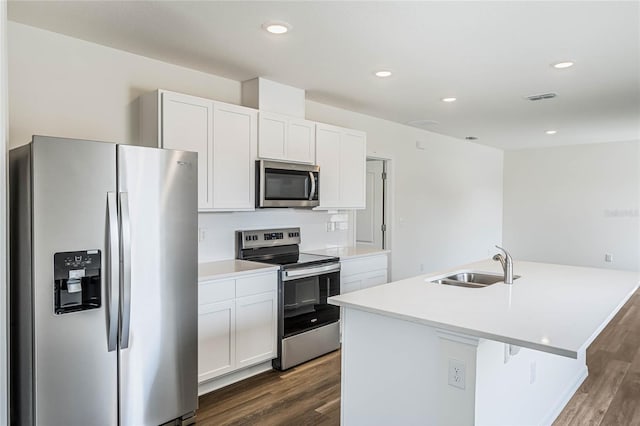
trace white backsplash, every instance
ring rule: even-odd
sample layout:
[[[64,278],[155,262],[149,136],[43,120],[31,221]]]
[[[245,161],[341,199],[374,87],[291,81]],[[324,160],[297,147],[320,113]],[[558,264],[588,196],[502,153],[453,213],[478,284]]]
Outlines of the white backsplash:
[[[301,227],[301,251],[308,250],[352,245],[355,241],[354,234],[354,216],[352,211],[330,212],[285,208],[283,209],[263,209],[250,212],[204,213],[199,213],[199,246],[198,257],[199,262],[204,262],[231,259],[235,257],[235,230],[245,230],[287,227]]]

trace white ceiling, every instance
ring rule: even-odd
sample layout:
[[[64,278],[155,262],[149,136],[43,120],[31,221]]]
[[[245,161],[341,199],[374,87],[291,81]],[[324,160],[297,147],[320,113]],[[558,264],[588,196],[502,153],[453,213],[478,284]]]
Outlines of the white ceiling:
[[[587,1],[431,2],[322,2],[318,1],[286,2],[88,1],[9,1],[8,19],[120,49],[241,81],[260,76],[307,90],[308,99],[403,123],[418,120],[434,120],[439,123],[421,126],[431,131],[456,137],[477,136],[479,143],[507,149],[640,139],[640,2]],[[270,20],[284,20],[293,27],[289,34],[278,36],[267,33],[260,26]],[[556,91],[556,99],[533,102],[523,99],[527,95]],[[549,65],[560,60],[575,60],[575,67],[558,71]],[[392,69],[393,76],[384,80],[372,75],[375,69]],[[459,101],[450,104],[439,101],[446,96],[456,96]],[[543,132],[555,128],[559,133],[550,137]]]

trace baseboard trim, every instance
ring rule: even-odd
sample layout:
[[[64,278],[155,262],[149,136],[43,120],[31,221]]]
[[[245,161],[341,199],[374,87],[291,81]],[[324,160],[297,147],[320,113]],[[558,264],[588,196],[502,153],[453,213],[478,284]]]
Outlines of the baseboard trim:
[[[208,381],[202,382],[198,384],[198,396],[201,396],[205,394],[238,382],[261,373],[272,370],[272,361],[268,359],[268,361],[236,371],[227,374],[222,376]]]
[[[579,371],[574,381],[573,381],[562,395],[562,396],[556,405],[547,415],[544,419],[541,424],[544,425],[552,425],[557,418],[563,410],[569,401],[573,396],[587,377],[588,375],[588,369],[586,364],[583,369],[579,370]]]

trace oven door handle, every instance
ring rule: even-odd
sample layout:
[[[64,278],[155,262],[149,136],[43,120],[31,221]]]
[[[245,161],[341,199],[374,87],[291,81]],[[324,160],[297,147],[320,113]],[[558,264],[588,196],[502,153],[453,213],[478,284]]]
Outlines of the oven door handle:
[[[282,281],[289,281],[295,279],[319,275],[325,273],[337,272],[340,271],[340,263],[328,265],[327,266],[315,267],[301,269],[287,270],[282,272]]]

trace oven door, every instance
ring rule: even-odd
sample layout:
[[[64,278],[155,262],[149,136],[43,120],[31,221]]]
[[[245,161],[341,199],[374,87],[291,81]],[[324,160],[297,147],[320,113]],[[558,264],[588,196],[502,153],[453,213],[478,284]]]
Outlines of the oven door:
[[[261,160],[257,162],[258,171],[257,176],[258,180],[257,207],[314,207],[319,205],[319,170],[318,166],[285,163]]]
[[[327,303],[327,298],[340,294],[340,263],[324,266],[318,266],[306,269],[296,269],[283,271],[281,284],[280,325],[281,338],[285,338],[338,321],[340,314],[339,307]],[[314,274],[310,271],[314,269],[325,271]]]

